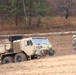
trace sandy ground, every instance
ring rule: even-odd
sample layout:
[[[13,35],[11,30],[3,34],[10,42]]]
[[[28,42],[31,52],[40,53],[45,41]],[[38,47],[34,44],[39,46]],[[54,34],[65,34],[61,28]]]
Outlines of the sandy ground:
[[[47,57],[41,59],[37,59],[29,61],[25,61],[20,63],[15,63],[3,65],[0,65],[0,75],[76,75],[76,55],[72,53],[73,51],[73,49],[72,44],[73,40],[72,36],[74,35],[69,34],[71,35],[61,35],[47,36],[47,37],[51,42],[53,47],[56,51],[56,54],[54,56],[50,57],[47,56]]]
[[[0,65],[0,75],[76,75],[76,55],[67,55],[65,56],[50,57],[47,57],[42,59],[27,61],[19,63],[4,65]]]

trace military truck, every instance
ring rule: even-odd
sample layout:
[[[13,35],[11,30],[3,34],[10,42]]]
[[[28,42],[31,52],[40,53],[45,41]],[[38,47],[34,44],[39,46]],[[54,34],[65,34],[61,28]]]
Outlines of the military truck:
[[[1,44],[0,47],[0,53],[1,63],[4,64],[13,63],[14,61],[14,63],[23,61],[31,59],[33,57],[40,58],[47,55],[54,55],[55,54],[55,50],[52,49],[52,46],[48,39],[44,37],[29,37],[25,38],[22,36],[9,36],[11,37],[7,37],[9,38],[5,40],[5,44]]]

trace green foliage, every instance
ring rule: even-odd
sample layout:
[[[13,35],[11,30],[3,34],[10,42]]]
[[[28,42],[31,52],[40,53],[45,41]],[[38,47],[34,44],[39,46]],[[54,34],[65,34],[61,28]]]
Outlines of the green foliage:
[[[44,0],[40,0],[38,3],[38,8],[39,6],[38,11],[41,16],[45,16],[48,11],[48,7],[46,1]]]
[[[48,15],[48,11],[51,9],[49,8],[46,0],[24,0],[25,4],[24,2],[25,6],[24,8],[23,5],[23,1],[21,0],[0,0],[0,13],[3,13],[0,15],[3,15],[4,17],[4,15],[8,17],[6,18],[11,17],[9,18],[14,18],[19,16],[23,16],[24,18],[24,16],[28,18],[29,18],[28,21],[30,25],[31,23],[31,21],[33,16],[39,18],[40,17],[41,19],[41,16],[45,16]],[[25,9],[26,14],[25,16],[24,10]],[[26,16],[26,15],[27,15],[28,16]]]

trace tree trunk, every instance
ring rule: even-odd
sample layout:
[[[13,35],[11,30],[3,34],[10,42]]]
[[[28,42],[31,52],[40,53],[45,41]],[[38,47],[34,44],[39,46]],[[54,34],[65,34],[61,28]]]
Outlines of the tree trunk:
[[[65,14],[66,18],[67,20],[69,16],[69,11],[67,7],[66,10],[66,16]]]
[[[39,27],[41,23],[41,17],[38,17],[37,20],[37,27]]]
[[[15,20],[16,26],[18,25],[18,14],[17,12]]]
[[[18,17],[19,15],[17,10],[15,18],[16,27],[18,24]],[[18,10],[18,4],[17,2],[16,7]]]
[[[31,24],[31,14],[29,17],[29,27]]]
[[[28,28],[28,19],[27,14],[25,8],[25,4],[24,0],[23,1],[23,5],[25,17],[25,19],[26,25],[25,23],[26,26],[24,27]]]
[[[1,27],[3,27],[3,13],[0,14],[0,19]]]
[[[31,19],[32,15],[31,17],[32,7],[32,1],[30,1],[30,6],[29,4],[30,9],[29,16],[29,25],[30,27],[31,23],[32,17]]]

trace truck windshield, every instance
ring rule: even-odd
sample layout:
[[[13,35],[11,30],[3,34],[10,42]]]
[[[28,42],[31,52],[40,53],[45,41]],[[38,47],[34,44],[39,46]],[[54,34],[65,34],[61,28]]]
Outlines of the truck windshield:
[[[50,41],[49,43],[48,39],[44,38],[33,38],[33,42],[37,45],[50,45]]]

